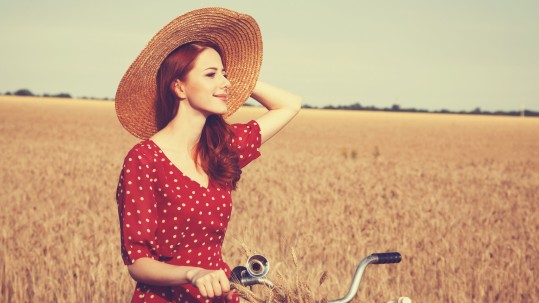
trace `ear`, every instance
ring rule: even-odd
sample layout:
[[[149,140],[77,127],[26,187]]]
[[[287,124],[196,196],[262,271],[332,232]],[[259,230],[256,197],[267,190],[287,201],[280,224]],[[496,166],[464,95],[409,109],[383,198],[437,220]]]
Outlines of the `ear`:
[[[177,97],[181,99],[185,99],[187,98],[186,94],[185,87],[184,83],[178,79],[177,79],[171,83],[171,88]]]

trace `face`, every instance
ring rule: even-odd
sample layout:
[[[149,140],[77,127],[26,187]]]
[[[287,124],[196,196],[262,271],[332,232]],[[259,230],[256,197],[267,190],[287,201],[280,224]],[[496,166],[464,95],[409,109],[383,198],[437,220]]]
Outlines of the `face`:
[[[177,80],[175,89],[178,96],[182,99],[180,102],[185,102],[192,108],[202,113],[206,116],[213,114],[224,114],[227,110],[228,89],[230,88],[230,83],[226,77],[226,73],[223,66],[221,58],[218,52],[210,48],[201,52],[195,61],[192,70],[188,73],[183,81]],[[184,105],[180,103],[180,106]]]

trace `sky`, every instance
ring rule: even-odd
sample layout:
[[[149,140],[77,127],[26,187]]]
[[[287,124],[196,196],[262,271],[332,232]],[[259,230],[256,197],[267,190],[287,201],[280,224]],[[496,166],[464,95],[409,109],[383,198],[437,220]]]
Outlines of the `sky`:
[[[464,110],[469,111],[478,107],[487,111],[529,109],[539,111],[539,0],[456,0],[452,1],[424,0],[350,1],[284,0],[263,1],[251,0],[210,1],[206,0],[165,0],[155,1],[97,0],[91,1],[69,0],[2,0],[0,4],[0,93],[26,88],[37,94],[69,93],[74,97],[113,98],[119,81],[131,63],[155,33],[174,18],[193,9],[216,6],[224,7],[254,16],[261,29],[264,46],[264,56],[260,80],[278,86],[302,96],[304,103],[315,106],[359,104],[364,106],[389,107],[396,103],[402,108]]]

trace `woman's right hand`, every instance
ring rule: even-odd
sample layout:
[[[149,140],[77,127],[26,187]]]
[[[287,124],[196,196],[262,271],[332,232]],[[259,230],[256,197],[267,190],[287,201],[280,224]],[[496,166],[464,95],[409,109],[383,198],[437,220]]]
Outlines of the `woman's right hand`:
[[[230,289],[230,284],[228,278],[223,270],[208,270],[200,268],[195,268],[197,269],[190,270],[187,274],[188,279],[192,284],[198,288],[202,296],[212,298],[226,295],[228,300],[232,299],[233,292]]]
[[[225,296],[229,301],[233,299],[233,295],[238,292],[230,289],[230,283],[227,276],[223,270],[207,270],[199,267],[183,266],[177,266],[158,261],[147,257],[138,259],[132,264],[128,266],[129,273],[135,281],[151,285],[162,286],[172,286],[190,283],[199,289],[201,295],[207,298]]]

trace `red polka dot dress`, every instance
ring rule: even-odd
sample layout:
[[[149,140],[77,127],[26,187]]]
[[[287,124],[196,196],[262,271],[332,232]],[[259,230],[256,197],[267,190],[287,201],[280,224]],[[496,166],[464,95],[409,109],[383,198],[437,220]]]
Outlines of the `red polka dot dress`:
[[[133,147],[125,158],[117,189],[117,198],[121,235],[121,252],[123,261],[127,266],[143,256],[178,266],[193,266],[213,270],[223,269],[229,277],[231,273],[230,267],[223,261],[221,249],[232,209],[231,189],[210,183],[207,188],[186,176],[172,163],[158,146],[152,140],[144,140]],[[131,302],[226,302],[226,298],[207,299],[201,296],[197,288],[190,284],[167,287],[149,285],[138,282]],[[260,128],[254,120],[244,124],[234,124],[232,128],[235,135],[229,145],[238,154],[240,167],[243,167],[260,155],[259,148],[261,144]],[[231,302],[240,302],[236,296]]]

